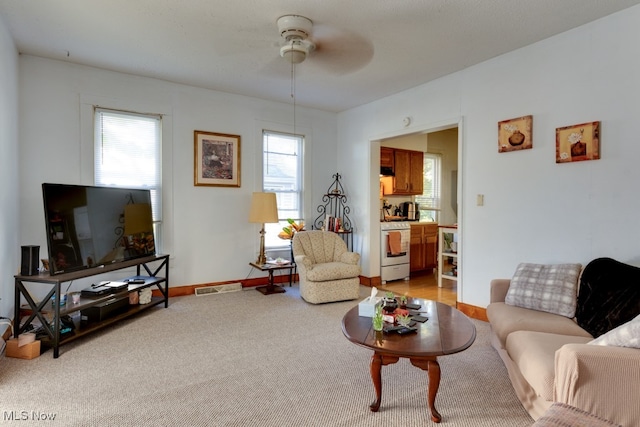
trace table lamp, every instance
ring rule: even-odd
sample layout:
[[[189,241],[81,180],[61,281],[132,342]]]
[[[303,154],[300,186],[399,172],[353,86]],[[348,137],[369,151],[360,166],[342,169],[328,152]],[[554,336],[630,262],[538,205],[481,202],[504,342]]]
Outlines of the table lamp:
[[[256,264],[262,265],[266,263],[265,246],[265,223],[275,223],[279,222],[277,205],[275,193],[254,192],[252,196],[251,206],[249,216],[249,222],[263,224],[260,233],[260,250]]]
[[[153,236],[153,228],[152,211],[151,204],[129,204],[124,207],[124,235],[128,243],[137,251],[145,253],[148,252],[148,236]]]

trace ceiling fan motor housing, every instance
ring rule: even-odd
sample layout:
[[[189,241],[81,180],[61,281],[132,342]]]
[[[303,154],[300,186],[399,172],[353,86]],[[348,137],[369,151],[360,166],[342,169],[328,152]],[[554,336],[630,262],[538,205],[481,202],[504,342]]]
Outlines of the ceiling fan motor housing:
[[[312,27],[312,21],[305,17],[298,15],[285,15],[277,19],[277,23],[281,36],[287,41],[294,39],[305,40],[310,35]]]

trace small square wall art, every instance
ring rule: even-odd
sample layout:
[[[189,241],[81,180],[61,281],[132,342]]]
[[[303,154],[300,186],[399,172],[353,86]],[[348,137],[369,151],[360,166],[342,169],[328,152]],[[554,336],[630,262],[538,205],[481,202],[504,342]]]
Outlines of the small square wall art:
[[[563,127],[556,129],[556,163],[563,163],[590,160],[596,160],[600,158],[600,121],[586,123]]]
[[[500,153],[533,148],[532,147],[532,115],[530,115],[498,122],[498,150]]]

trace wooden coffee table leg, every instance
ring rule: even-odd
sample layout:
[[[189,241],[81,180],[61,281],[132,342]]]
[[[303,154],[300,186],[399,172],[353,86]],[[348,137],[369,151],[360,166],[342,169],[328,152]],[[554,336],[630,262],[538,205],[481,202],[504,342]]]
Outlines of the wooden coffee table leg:
[[[370,406],[370,410],[376,413],[379,409],[381,401],[382,388],[381,375],[382,359],[382,355],[374,352],[371,361],[370,367],[370,371],[372,379],[376,394],[376,399]]]
[[[372,412],[377,412],[380,406],[382,392],[381,369],[382,366],[396,363],[400,358],[396,356],[384,355],[375,351],[372,357],[370,368],[371,375],[376,393],[376,401],[369,406]]]
[[[441,373],[439,364],[436,357],[431,358],[411,358],[410,360],[411,364],[419,368],[428,372],[428,405],[431,412],[431,420],[439,424],[442,418],[440,414],[435,407],[435,400],[439,387]]]
[[[439,364],[436,359],[428,362],[428,374],[429,378],[428,391],[428,404],[431,411],[431,417],[433,422],[439,423],[442,418],[440,414],[435,407],[435,399],[439,388],[440,378],[440,368]]]

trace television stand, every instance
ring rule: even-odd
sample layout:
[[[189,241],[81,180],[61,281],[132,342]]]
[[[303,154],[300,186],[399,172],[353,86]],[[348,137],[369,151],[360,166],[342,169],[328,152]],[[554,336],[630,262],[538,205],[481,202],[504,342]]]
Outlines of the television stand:
[[[46,273],[31,276],[15,275],[15,294],[14,323],[18,326],[14,327],[14,337],[18,338],[19,334],[26,331],[36,318],[40,322],[46,335],[43,339],[43,346],[53,348],[53,357],[58,359],[60,346],[75,339],[146,310],[164,303],[164,308],[168,307],[169,295],[168,291],[169,281],[169,255],[153,255],[68,273],[53,275]],[[131,278],[144,279],[144,283],[131,284],[125,289],[104,296],[87,298],[82,296],[79,302],[74,304],[68,297],[65,305],[60,305],[63,283],[125,269],[130,267],[136,267],[136,275]],[[161,296],[153,296],[148,304],[128,305],[110,316],[96,321],[74,322],[74,329],[61,335],[61,321],[63,317],[79,311],[98,309],[108,303],[114,298],[126,298],[131,293],[155,286],[160,292]],[[41,301],[35,301],[26,287],[26,283],[49,285],[51,289]],[[21,307],[21,296],[27,301],[26,307]],[[164,269],[164,277],[157,276]],[[28,317],[22,321],[23,314]]]

